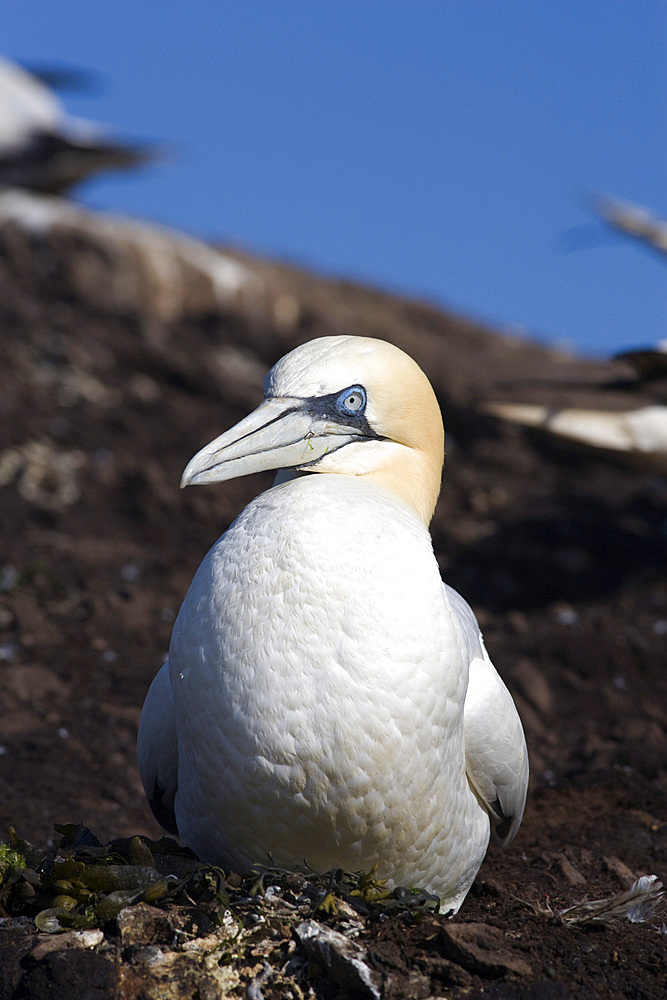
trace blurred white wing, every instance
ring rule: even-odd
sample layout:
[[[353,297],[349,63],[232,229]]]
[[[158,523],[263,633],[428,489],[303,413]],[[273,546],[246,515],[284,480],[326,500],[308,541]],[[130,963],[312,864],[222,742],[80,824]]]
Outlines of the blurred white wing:
[[[62,106],[56,96],[36,78],[17,65],[0,57],[0,155],[7,155],[21,150],[35,133],[58,131],[65,116]]]

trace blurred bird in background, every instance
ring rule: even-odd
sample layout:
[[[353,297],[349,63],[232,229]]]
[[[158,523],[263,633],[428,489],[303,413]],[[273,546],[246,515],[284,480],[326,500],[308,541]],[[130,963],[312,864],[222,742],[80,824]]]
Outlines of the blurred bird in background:
[[[555,407],[545,403],[525,404],[490,402],[485,408],[487,412],[506,421],[538,429],[560,438],[567,439],[606,455],[630,461],[646,469],[663,473],[667,468],[667,339],[654,344],[632,347],[613,356],[613,360],[622,362],[633,370],[633,377],[617,379],[612,386],[625,394],[625,404],[612,412],[596,405],[596,394],[610,385],[591,386],[590,407],[582,408]],[[592,208],[601,220],[618,233],[635,239],[666,257],[667,253],[667,221],[643,207],[605,196],[594,199]],[[638,406],[636,401],[639,393],[652,398],[650,403]]]
[[[148,146],[115,139],[101,124],[69,116],[50,86],[80,85],[83,75],[67,71],[46,71],[37,75],[0,56],[0,187],[16,187],[49,194],[62,195],[91,175],[111,170],[131,168],[155,158],[155,150]]]

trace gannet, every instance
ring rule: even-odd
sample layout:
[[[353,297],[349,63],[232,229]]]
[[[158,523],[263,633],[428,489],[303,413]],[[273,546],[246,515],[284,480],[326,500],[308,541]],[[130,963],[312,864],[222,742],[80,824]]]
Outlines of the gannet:
[[[590,383],[587,394],[590,405],[583,407],[556,407],[545,404],[493,402],[485,404],[484,411],[505,421],[533,428],[555,437],[572,441],[581,446],[643,468],[664,472],[667,467],[667,406],[665,402],[665,378],[667,374],[667,341],[663,340],[653,344],[625,350],[613,356],[613,360],[626,362],[636,370],[635,381],[625,380],[621,384],[624,394],[624,409],[602,409],[597,401],[601,389],[610,388],[609,384]],[[648,397],[656,398],[657,402],[640,405],[636,403]]]
[[[490,403],[485,406],[485,411],[508,422],[538,429],[556,437],[567,439],[605,454],[630,461],[641,466],[664,472],[667,467],[667,406],[655,404],[624,411],[567,408],[557,409],[538,404]]]
[[[148,149],[113,140],[101,125],[69,116],[55,95],[40,79],[9,60],[0,57],[0,185],[23,188],[46,193],[59,194],[91,174],[106,170],[134,166],[154,156]]]
[[[280,470],[274,485],[253,500],[209,551],[194,577],[174,626],[168,659],[151,685],[141,714],[137,758],[143,784],[157,820],[205,860],[239,872],[269,860],[284,868],[375,870],[390,885],[419,886],[440,896],[442,912],[456,913],[471,886],[487,849],[492,828],[502,844],[510,843],[522,819],[528,778],[528,759],[522,726],[512,698],[489,659],[475,616],[462,597],[441,580],[428,528],[439,493],[444,454],[443,422],[433,389],[418,365],[398,348],[376,339],[338,335],[314,340],[288,353],[270,371],[265,382],[265,399],[254,412],[198,452],[185,469],[182,485],[219,482],[261,470]]]
[[[643,207],[613,198],[601,196],[595,199],[593,207],[597,214],[610,226],[620,232],[643,242],[663,255],[667,255],[667,220],[661,218],[653,212]]]

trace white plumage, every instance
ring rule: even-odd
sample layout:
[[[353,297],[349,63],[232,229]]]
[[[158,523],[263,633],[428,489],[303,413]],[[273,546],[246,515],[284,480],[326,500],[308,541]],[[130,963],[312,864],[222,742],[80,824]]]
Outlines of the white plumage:
[[[521,822],[529,767],[522,728],[511,698],[487,656],[475,617],[463,598],[441,582],[427,527],[437,495],[442,461],[442,423],[431,387],[417,365],[395,347],[365,338],[336,337],[310,342],[283,358],[267,377],[267,400],[252,415],[194,456],[183,482],[214,481],[266,467],[300,470],[253,500],[206,556],[191,585],[174,628],[168,661],[154,680],[142,712],[138,752],[141,776],[157,817],[201,857],[239,871],[270,859],[284,867],[371,869],[395,884],[420,886],[440,895],[442,910],[456,912],[471,886],[486,851],[492,822],[502,842],[509,842]]]

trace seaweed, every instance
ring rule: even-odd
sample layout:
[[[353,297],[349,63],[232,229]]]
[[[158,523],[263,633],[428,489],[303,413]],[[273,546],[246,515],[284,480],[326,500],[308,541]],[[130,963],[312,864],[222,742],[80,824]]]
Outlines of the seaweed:
[[[19,837],[11,827],[9,843],[0,844],[0,915],[5,917],[30,916],[39,930],[48,933],[101,927],[106,930],[124,908],[142,903],[165,908],[175,904],[191,906],[204,913],[212,925],[221,926],[229,914],[242,925],[255,926],[260,915],[301,918],[318,913],[334,916],[346,908],[364,916],[393,912],[438,912],[439,898],[415,889],[390,888],[372,872],[347,872],[337,868],[322,875],[311,870],[305,862],[300,872],[287,871],[270,865],[257,865],[244,876],[202,863],[188,850],[166,836],[157,841],[138,836],[101,843],[87,827],[73,824],[58,824],[55,828],[61,839],[55,847],[43,851]]]

